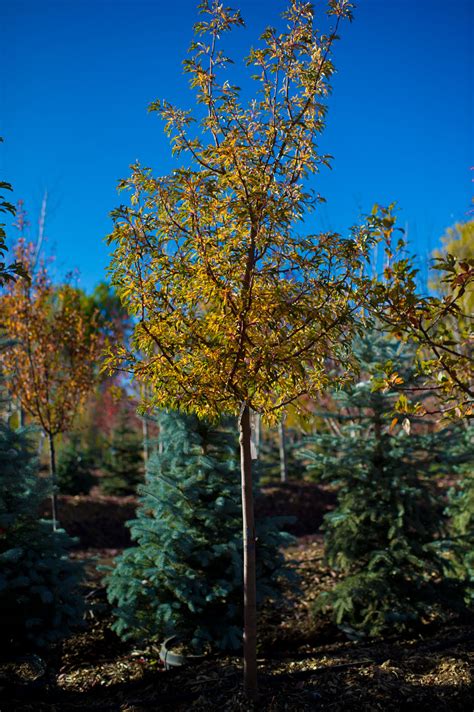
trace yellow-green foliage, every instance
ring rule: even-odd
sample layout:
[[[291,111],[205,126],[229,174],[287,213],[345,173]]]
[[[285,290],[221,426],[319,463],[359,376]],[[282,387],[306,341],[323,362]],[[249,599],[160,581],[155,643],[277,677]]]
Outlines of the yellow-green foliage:
[[[319,199],[304,191],[303,182],[329,160],[318,152],[317,139],[324,126],[329,85],[333,70],[331,51],[340,18],[350,16],[350,2],[330,2],[330,13],[336,17],[332,33],[324,36],[314,29],[312,5],[292,0],[285,15],[287,31],[280,34],[270,28],[263,33],[260,46],[250,52],[247,62],[256,83],[256,98],[244,104],[239,89],[224,78],[229,61],[220,48],[220,39],[227,31],[243,24],[240,14],[213,2],[200,5],[205,19],[195,27],[197,38],[184,65],[205,114],[197,129],[191,113],[157,100],[149,108],[163,119],[176,156],[183,156],[183,167],[161,177],[137,163],[121,187],[131,192],[131,207],[123,206],[114,212],[115,228],[109,239],[114,249],[110,273],[124,304],[137,321],[130,351],[114,346],[107,361],[109,368],[125,367],[153,387],[154,405],[188,411],[214,418],[224,412],[236,414],[243,402],[272,421],[278,409],[303,395],[324,389],[330,377],[343,382],[354,368],[346,345],[373,285],[364,270],[373,242],[391,233],[394,220],[387,211],[382,223],[374,215],[367,225],[344,238],[334,233],[304,234],[303,216]]]

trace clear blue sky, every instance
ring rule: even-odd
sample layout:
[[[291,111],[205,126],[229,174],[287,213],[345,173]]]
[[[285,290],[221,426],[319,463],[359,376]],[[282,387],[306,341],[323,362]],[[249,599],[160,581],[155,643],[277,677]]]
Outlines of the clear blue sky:
[[[108,260],[104,236],[112,229],[108,212],[122,201],[115,192],[118,179],[128,175],[128,166],[137,158],[161,175],[171,167],[169,152],[158,118],[146,112],[148,102],[161,97],[188,108],[193,99],[181,67],[197,16],[195,0],[0,0],[0,133],[6,140],[0,148],[0,177],[13,183],[15,200],[23,198],[30,213],[33,238],[43,191],[49,190],[47,225],[48,249],[56,253],[58,274],[77,267],[81,273],[81,285],[88,289],[103,278]],[[401,225],[407,229],[412,246],[423,258],[437,245],[446,226],[465,219],[471,201],[474,158],[473,109],[473,28],[474,0],[359,0],[353,24],[344,24],[333,56],[337,69],[322,149],[334,156],[333,169],[322,172],[314,186],[328,201],[319,214],[317,227],[344,231],[376,203],[398,202]],[[228,4],[241,8],[247,26],[233,40],[233,55],[243,55],[267,24],[277,25],[286,0],[228,0]],[[321,13],[325,4],[317,2],[316,7]]]

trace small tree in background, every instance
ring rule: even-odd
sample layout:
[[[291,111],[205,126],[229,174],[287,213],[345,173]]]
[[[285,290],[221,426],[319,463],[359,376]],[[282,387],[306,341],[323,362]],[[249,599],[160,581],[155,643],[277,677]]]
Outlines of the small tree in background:
[[[41,647],[67,636],[73,626],[81,622],[82,614],[82,601],[78,592],[78,586],[82,573],[81,565],[68,559],[68,551],[72,541],[63,530],[54,531],[51,522],[38,519],[41,505],[50,490],[48,481],[38,477],[38,464],[28,435],[29,431],[24,429],[14,430],[0,419],[0,634],[6,648],[15,649]]]
[[[145,485],[140,487],[140,505],[137,519],[129,523],[136,547],[127,550],[116,559],[115,567],[107,580],[109,600],[116,606],[114,630],[124,638],[159,639],[169,634],[178,634],[199,652],[211,646],[229,650],[241,648],[242,584],[242,542],[236,438],[234,432],[200,421],[194,416],[161,413],[159,420],[163,453],[156,452],[150,459]],[[278,530],[276,520],[261,521],[258,531],[260,557],[257,566],[259,600],[279,596],[284,559],[279,549],[289,538]]]
[[[450,529],[451,555],[454,561],[457,573],[465,585],[467,603],[474,606],[474,472],[473,459],[471,455],[470,465],[461,474],[456,485],[449,489],[447,515],[451,518]],[[466,446],[474,453],[473,432],[472,426],[465,432]]]
[[[116,427],[113,432],[102,465],[104,472],[101,482],[101,487],[105,494],[123,496],[135,494],[137,485],[143,481],[144,466],[143,459],[143,443],[142,434],[132,427],[130,420],[133,416],[129,409],[122,407]]]
[[[93,471],[95,464],[93,456],[90,451],[85,448],[78,433],[73,432],[59,450],[57,470],[57,481],[59,489],[62,493],[73,495],[89,494],[91,487],[95,485],[97,481]]]
[[[304,465],[299,457],[299,453],[301,437],[301,431],[296,427],[287,426],[285,422],[280,422],[277,428],[267,428],[262,431],[260,442],[258,465],[259,482],[263,484],[301,481],[306,471]]]
[[[23,408],[42,428],[48,438],[50,454],[50,474],[53,486],[52,497],[52,514],[55,528],[58,519],[55,439],[58,434],[67,431],[93,385],[97,374],[96,363],[100,349],[100,344],[94,314],[91,315],[81,292],[66,284],[59,287],[53,286],[44,265],[36,265],[36,251],[33,245],[20,240],[16,250],[17,258],[26,268],[31,277],[31,281],[21,280],[9,283],[1,299],[1,324],[12,341],[11,345],[1,353],[1,363],[11,391],[20,402]]]
[[[326,557],[330,566],[341,573],[343,578],[330,591],[320,594],[316,602],[316,611],[330,611],[335,622],[349,630],[375,636],[387,630],[401,630],[439,614],[462,609],[463,592],[451,560],[447,554],[447,519],[443,518],[444,498],[435,481],[436,475],[453,473],[458,464],[469,457],[462,427],[453,427],[438,431],[419,432],[416,418],[405,419],[401,427],[393,416],[393,409],[398,393],[374,391],[378,379],[387,363],[397,363],[405,384],[410,384],[410,370],[413,366],[413,352],[375,332],[355,342],[354,349],[367,379],[337,394],[339,414],[327,416],[339,421],[338,432],[321,434],[308,439],[305,455],[310,462],[309,468],[315,477],[336,487],[338,500],[335,509],[326,515],[324,524]]]

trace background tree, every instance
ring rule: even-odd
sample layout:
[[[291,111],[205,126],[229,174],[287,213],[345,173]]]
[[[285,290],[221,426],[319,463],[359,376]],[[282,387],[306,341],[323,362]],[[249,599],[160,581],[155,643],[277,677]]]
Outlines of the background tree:
[[[474,259],[474,218],[463,223],[457,223],[452,227],[447,229],[445,234],[441,239],[443,248],[434,250],[433,255],[434,259],[442,261],[450,254],[458,262],[467,262]],[[474,287],[471,278],[468,283],[464,285],[464,290],[457,296],[457,302],[460,310],[459,314],[460,318],[467,319],[472,316],[474,309]],[[432,277],[431,286],[440,294],[444,295],[449,291],[442,279],[442,275],[437,271]]]
[[[44,264],[40,264],[33,269],[35,261],[35,247],[20,239],[16,252],[19,260],[27,269],[32,281],[21,280],[8,283],[1,299],[2,317],[2,326],[13,342],[1,355],[1,361],[10,390],[19,400],[23,408],[42,428],[48,438],[50,454],[50,472],[53,488],[52,499],[53,521],[55,527],[57,520],[57,504],[55,438],[58,434],[67,431],[94,383],[99,346],[95,317],[84,311],[80,292],[67,284],[57,287],[52,284]]]
[[[437,412],[443,417],[471,418],[473,410],[474,386],[474,358],[472,350],[472,336],[474,288],[474,258],[472,252],[473,220],[448,231],[443,249],[435,253],[434,267],[438,276],[434,282],[438,295],[421,296],[412,287],[417,275],[410,259],[398,264],[387,264],[385,271],[385,283],[379,285],[379,297],[388,307],[378,314],[394,335],[418,345],[418,370],[425,377],[427,389],[437,393],[438,399]],[[397,376],[395,369],[388,369],[386,383]],[[406,399],[405,404],[407,414],[415,406]]]
[[[63,493],[73,495],[88,494],[92,486],[97,483],[94,473],[95,462],[92,453],[82,445],[78,432],[73,432],[68,435],[67,442],[60,447],[58,455],[57,474],[57,482],[59,490]]]
[[[144,468],[142,435],[133,426],[134,414],[128,403],[122,406],[115,428],[109,441],[105,456],[102,464],[104,472],[101,482],[101,488],[106,494],[122,496],[135,494],[137,485],[143,481]]]
[[[129,428],[138,437],[142,437],[143,427],[135,412],[137,405],[132,386],[119,372],[110,375],[99,371],[101,363],[99,358],[96,364],[94,381],[84,404],[74,421],[67,442],[64,447],[66,460],[72,464],[74,460],[80,458],[82,465],[91,458],[95,469],[107,471],[111,461],[110,450],[112,441],[117,439],[116,432],[120,427],[126,411]],[[112,345],[127,340],[131,329],[130,318],[122,306],[116,293],[108,283],[102,282],[97,285],[90,295],[79,290],[81,295],[81,307],[87,321],[94,318],[96,325],[99,352],[108,344]],[[58,455],[62,459],[64,445],[60,441]],[[73,470],[69,470],[72,479],[68,477],[70,486],[74,487]],[[130,431],[129,438],[135,440]],[[74,453],[73,443],[76,448]],[[141,457],[137,456],[139,462]]]
[[[243,104],[238,86],[220,76],[230,62],[217,44],[226,31],[244,25],[240,15],[217,2],[200,4],[204,19],[195,26],[196,38],[184,65],[205,114],[200,122],[201,132],[192,132],[192,113],[158,101],[149,108],[163,118],[175,155],[183,157],[183,166],[166,176],[155,178],[150,170],[134,164],[131,177],[120,184],[131,192],[131,207],[123,206],[113,212],[115,227],[108,241],[115,246],[111,264],[112,280],[129,312],[137,320],[130,348],[115,349],[109,354],[108,367],[125,369],[150,387],[154,406],[192,412],[201,417],[217,418],[223,413],[238,415],[240,432],[244,551],[244,682],[248,696],[256,695],[256,604],[255,565],[256,545],[252,494],[250,410],[260,413],[269,421],[277,420],[279,411],[305,393],[316,393],[334,379],[345,381],[353,367],[348,345],[373,284],[364,272],[371,245],[386,229],[375,215],[371,223],[346,238],[334,233],[302,235],[304,215],[321,199],[303,190],[304,179],[328,163],[328,157],[320,154],[316,141],[324,126],[329,82],[334,69],[329,57],[341,17],[350,17],[351,3],[331,1],[329,11],[336,23],[327,36],[314,30],[311,4],[292,0],[285,15],[288,30],[280,34],[270,27],[262,34],[262,47],[251,50],[248,60],[258,86],[256,97]],[[335,377],[333,365],[342,364]],[[382,220],[392,221],[388,211]]]
[[[457,473],[456,482],[450,489],[448,493],[448,505],[446,513],[450,518],[450,530],[451,552],[459,577],[465,582],[466,600],[469,605],[474,606],[474,462],[474,430],[472,423],[465,431],[465,440],[471,454],[470,460]]]
[[[446,540],[449,534],[447,518],[442,516],[446,497],[434,478],[441,474],[453,476],[460,464],[470,459],[472,443],[468,442],[465,429],[458,424],[442,430],[431,430],[412,416],[401,424],[393,416],[393,408],[397,398],[396,390],[381,392],[374,389],[379,373],[387,361],[397,363],[404,384],[413,384],[414,366],[413,350],[374,331],[353,344],[365,378],[336,395],[339,412],[328,417],[339,422],[338,433],[327,432],[308,438],[305,453],[312,476],[337,488],[337,505],[324,519],[325,552],[329,565],[343,576],[331,590],[318,595],[316,611],[329,611],[334,621],[350,632],[375,635],[394,630],[403,630],[435,616],[444,616],[463,607],[464,583],[459,579],[452,559],[446,553],[451,546]]]
[[[72,541],[64,531],[53,531],[50,521],[39,520],[39,511],[49,488],[48,481],[38,477],[38,464],[31,441],[31,431],[27,429],[13,429],[0,416],[0,632],[8,649],[21,650],[25,648],[43,647],[66,636],[73,626],[81,622],[82,614],[82,600],[78,592],[78,585],[83,572],[80,563],[69,560],[68,553]],[[5,395],[1,384],[0,407],[2,417],[5,404]]]

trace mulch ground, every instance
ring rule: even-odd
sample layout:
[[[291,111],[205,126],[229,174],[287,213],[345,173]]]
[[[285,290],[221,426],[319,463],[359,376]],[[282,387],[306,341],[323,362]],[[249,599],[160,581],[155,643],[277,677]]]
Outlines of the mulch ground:
[[[322,710],[383,711],[397,710],[474,711],[474,621],[453,621],[451,625],[425,627],[411,637],[352,642],[328,622],[315,622],[311,615],[311,604],[319,591],[334,584],[334,574],[324,566],[321,538],[316,535],[301,538],[286,553],[302,577],[302,595],[291,594],[282,607],[268,606],[260,612],[259,667],[260,698],[255,708],[262,712]],[[168,712],[253,710],[241,692],[241,659],[230,656],[212,656],[190,666],[165,671],[155,646],[134,646],[120,641],[110,630],[110,613],[97,569],[97,560],[108,563],[117,551],[111,550],[75,551],[74,556],[85,560],[88,572],[86,594],[88,605],[86,628],[43,657],[31,655],[0,663],[0,712],[75,712],[86,710],[93,712],[139,712],[150,710]]]

